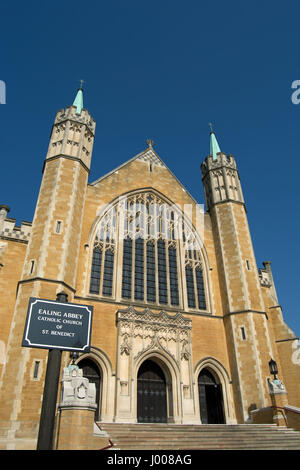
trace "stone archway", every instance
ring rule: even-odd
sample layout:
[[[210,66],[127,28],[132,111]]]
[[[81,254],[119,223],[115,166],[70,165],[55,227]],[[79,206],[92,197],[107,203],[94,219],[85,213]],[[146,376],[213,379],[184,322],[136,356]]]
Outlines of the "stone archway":
[[[79,360],[78,365],[83,371],[83,377],[88,378],[90,383],[94,383],[96,390],[96,400],[97,408],[95,412],[95,421],[99,420],[101,416],[101,409],[102,387],[102,381],[103,383],[101,371],[96,362],[88,357]]]
[[[76,362],[80,369],[86,360],[91,361],[99,371],[101,381],[99,389],[99,400],[97,403],[99,407],[99,419],[104,422],[112,422],[114,418],[115,394],[114,395],[115,385],[115,379],[111,362],[105,352],[94,346],[91,346],[91,352],[80,355]]]
[[[203,368],[199,374],[198,379],[199,404],[200,406],[200,415],[202,424],[225,424],[225,420],[223,400],[223,396],[222,385],[219,381],[214,375],[208,368]]]
[[[163,311],[156,313],[152,312],[148,309],[138,311],[133,306],[117,311],[118,342],[117,369],[116,412],[115,422],[138,422],[137,409],[137,400],[139,369],[146,360],[150,360],[156,363],[165,375],[160,378],[166,382],[167,422],[176,423],[191,423],[197,422],[193,381],[191,335],[191,320],[180,313],[171,315]]]
[[[209,356],[210,357],[205,357],[199,361],[194,370],[195,395],[196,399],[197,413],[199,417],[198,419],[202,422],[201,415],[201,411],[200,394],[204,392],[202,388],[202,392],[199,387],[199,383],[205,386],[205,380],[199,380],[202,372],[203,376],[207,370],[210,375],[211,379],[208,378],[206,385],[209,386],[209,381],[211,381],[212,386],[216,385],[219,390],[216,394],[222,392],[221,396],[224,420],[224,423],[229,424],[236,424],[234,404],[232,393],[232,381],[226,369],[222,364],[222,363],[213,357]]]

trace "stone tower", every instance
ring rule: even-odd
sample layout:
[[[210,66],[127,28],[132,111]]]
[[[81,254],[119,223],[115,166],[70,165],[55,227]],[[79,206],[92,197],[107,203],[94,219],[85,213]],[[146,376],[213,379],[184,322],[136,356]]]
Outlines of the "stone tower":
[[[7,348],[7,354],[1,382],[1,421],[6,423],[15,435],[26,433],[34,420],[38,421],[41,405],[41,387],[37,380],[45,373],[47,355],[45,350],[37,349],[21,348],[21,344],[29,297],[36,297],[55,300],[57,293],[63,290],[68,293],[71,302],[74,295],[83,212],[95,130],[95,122],[87,110],[83,108],[83,91],[81,87],[72,105],[57,112],[51,134],[48,151],[44,164],[42,181],[35,212],[30,239],[27,249],[21,277],[17,287],[17,296]],[[36,367],[37,373],[33,375],[31,368]]]
[[[250,410],[267,406],[269,398],[266,378],[268,374],[268,360],[276,355],[272,348],[264,303],[260,287],[258,272],[251,239],[239,175],[234,157],[221,152],[215,134],[211,131],[210,140],[210,154],[201,165],[203,183],[207,208],[211,217],[216,248],[217,264],[220,278],[224,311],[224,323],[226,332],[229,358],[231,363],[233,391],[237,417],[240,422],[248,421]]]

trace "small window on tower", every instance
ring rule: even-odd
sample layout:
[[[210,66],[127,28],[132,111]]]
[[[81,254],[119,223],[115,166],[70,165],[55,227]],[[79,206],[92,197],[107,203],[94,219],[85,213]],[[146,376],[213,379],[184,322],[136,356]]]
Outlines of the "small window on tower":
[[[58,221],[60,220],[56,221],[56,230],[55,230],[57,234],[61,233],[62,225],[62,221]]]
[[[31,260],[30,263],[30,274],[32,274],[34,270],[35,261],[33,260]]]
[[[242,340],[246,340],[246,338],[245,327],[241,327],[241,334]]]
[[[33,378],[36,379],[38,378],[39,367],[40,365],[40,361],[35,361],[33,374]]]
[[[247,258],[246,263],[247,269],[250,270],[250,262]]]

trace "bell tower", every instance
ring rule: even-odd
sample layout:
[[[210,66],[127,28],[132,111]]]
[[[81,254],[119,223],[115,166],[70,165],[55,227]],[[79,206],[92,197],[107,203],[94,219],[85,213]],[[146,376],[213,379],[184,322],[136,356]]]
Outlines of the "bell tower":
[[[220,150],[215,134],[211,131],[210,138],[210,153],[201,166],[203,184],[207,209],[211,217],[217,256],[223,302],[224,319],[231,370],[236,407],[236,414],[239,422],[246,422],[252,409],[266,406],[270,403],[267,385],[267,377],[269,373],[268,362],[274,354],[269,334],[268,322],[259,282],[259,277],[248,224],[245,205],[236,161],[232,155],[227,155]]]
[[[41,279],[47,278],[61,284],[60,288],[75,290],[75,284],[77,263],[84,203],[93,145],[95,129],[95,122],[87,110],[83,108],[83,89],[79,88],[73,105],[57,112],[53,126],[43,172],[43,178],[35,214],[31,239],[25,262],[24,278],[32,277],[32,274]],[[36,267],[31,274],[26,271],[26,264],[32,260]]]
[[[44,164],[42,180],[32,226],[31,236],[27,248],[22,275],[17,287],[17,294],[8,344],[6,361],[1,379],[1,394],[0,399],[2,404],[0,420],[5,421],[11,430],[11,439],[14,432],[22,433],[33,419],[38,425],[43,389],[43,380],[35,380],[33,376],[33,368],[37,369],[41,379],[46,370],[47,355],[46,350],[21,347],[29,298],[36,297],[55,300],[57,294],[63,290],[68,294],[68,300],[72,302],[76,287],[76,276],[85,199],[95,131],[95,121],[83,106],[83,91],[81,86],[72,105],[58,111],[53,124],[48,150]],[[32,429],[33,436],[37,436],[37,428]]]

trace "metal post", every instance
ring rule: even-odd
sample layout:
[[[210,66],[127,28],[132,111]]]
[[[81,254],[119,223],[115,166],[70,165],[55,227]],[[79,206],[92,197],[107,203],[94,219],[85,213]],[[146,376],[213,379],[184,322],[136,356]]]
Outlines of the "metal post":
[[[37,450],[52,450],[53,446],[54,430],[57,398],[61,361],[61,350],[55,349],[51,349],[48,353],[48,358],[45,381],[42,406],[40,418],[39,432],[37,444]],[[56,302],[68,302],[68,295],[64,292],[57,294]]]

